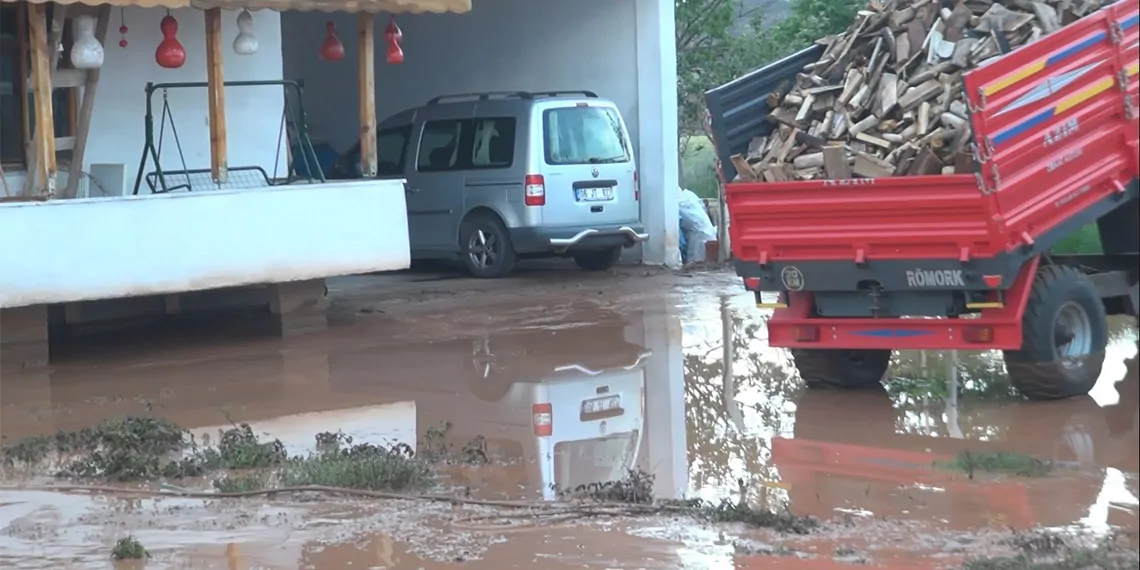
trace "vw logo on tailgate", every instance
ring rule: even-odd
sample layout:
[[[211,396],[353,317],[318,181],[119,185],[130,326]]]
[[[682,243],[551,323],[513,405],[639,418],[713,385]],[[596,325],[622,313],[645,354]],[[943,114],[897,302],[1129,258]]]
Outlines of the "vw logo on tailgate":
[[[600,173],[599,169],[597,167],[593,167],[591,171],[592,177],[597,178],[599,177]]]

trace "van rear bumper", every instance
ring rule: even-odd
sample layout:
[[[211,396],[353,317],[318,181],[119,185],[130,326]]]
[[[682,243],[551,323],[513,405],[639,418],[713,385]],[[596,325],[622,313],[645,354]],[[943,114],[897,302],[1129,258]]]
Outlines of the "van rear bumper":
[[[514,247],[518,252],[561,251],[575,249],[602,249],[612,247],[629,247],[645,241],[649,238],[649,234],[645,233],[643,223],[630,223],[609,226],[530,227],[526,228],[513,228],[509,230]]]

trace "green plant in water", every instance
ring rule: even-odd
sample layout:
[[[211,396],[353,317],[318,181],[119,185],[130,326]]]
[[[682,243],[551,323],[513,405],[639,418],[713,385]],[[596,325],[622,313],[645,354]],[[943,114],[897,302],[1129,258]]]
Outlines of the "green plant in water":
[[[1010,452],[972,452],[966,451],[949,461],[936,463],[935,467],[963,471],[972,480],[978,472],[1011,475],[1025,477],[1043,477],[1049,474],[1053,468],[1051,464],[1025,454]]]
[[[111,551],[111,557],[115,560],[142,560],[151,556],[145,547],[133,536],[128,536],[118,540],[115,544]]]
[[[427,488],[434,483],[434,474],[428,462],[415,456],[410,447],[401,445],[389,449],[371,444],[359,444],[348,448],[316,453],[306,457],[292,458],[282,465],[280,473],[281,484],[285,486],[317,485],[381,491],[403,491]]]
[[[241,493],[257,491],[265,488],[265,483],[262,477],[251,475],[242,476],[238,475],[232,475],[212,480],[213,485],[219,492],[226,493]]]

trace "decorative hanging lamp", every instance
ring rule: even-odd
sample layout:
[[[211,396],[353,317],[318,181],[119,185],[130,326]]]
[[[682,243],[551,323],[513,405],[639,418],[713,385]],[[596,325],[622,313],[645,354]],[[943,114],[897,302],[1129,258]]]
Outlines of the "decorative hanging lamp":
[[[156,50],[155,59],[159,66],[169,69],[177,69],[184,65],[187,57],[185,49],[176,37],[178,30],[178,21],[169,13],[160,21],[160,29],[164,38]]]
[[[259,43],[254,33],[252,14],[248,10],[244,9],[239,14],[236,21],[239,31],[233,43],[233,48],[234,52],[240,55],[250,55],[256,53],[259,47]]]
[[[387,50],[386,59],[389,64],[401,64],[404,60],[404,55],[400,43],[403,37],[402,31],[396,23],[394,17],[392,17],[385,29],[384,35],[388,45]]]
[[[97,18],[90,15],[79,15],[73,19],[73,34],[74,42],[70,54],[70,59],[74,67],[78,69],[97,69],[103,64],[105,55],[103,47],[94,35],[97,22]]]
[[[345,52],[343,44],[340,39],[336,36],[334,23],[330,21],[326,23],[326,36],[320,47],[319,54],[320,58],[325,61],[341,61],[345,56]]]
[[[124,9],[120,8],[120,24],[119,30],[120,36],[120,40],[118,43],[121,48],[127,48],[129,43],[127,38],[127,34],[129,30],[128,26],[125,24],[125,20]]]

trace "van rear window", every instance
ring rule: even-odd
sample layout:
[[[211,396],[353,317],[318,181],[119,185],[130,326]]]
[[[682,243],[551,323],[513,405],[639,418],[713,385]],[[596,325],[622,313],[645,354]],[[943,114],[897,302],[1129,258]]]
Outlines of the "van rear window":
[[[630,161],[630,153],[624,131],[617,112],[611,108],[584,106],[552,109],[545,110],[543,115],[544,131],[545,159],[547,164],[556,165],[622,163]]]

